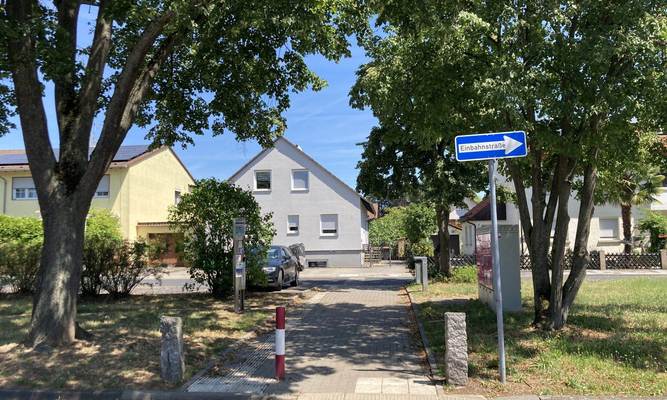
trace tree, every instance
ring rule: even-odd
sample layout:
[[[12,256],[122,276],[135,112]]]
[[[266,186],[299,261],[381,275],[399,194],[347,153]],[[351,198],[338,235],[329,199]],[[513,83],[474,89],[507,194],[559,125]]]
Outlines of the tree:
[[[393,123],[391,118],[383,116],[380,111],[375,111],[382,106],[373,91],[379,84],[374,77],[384,77],[390,71],[374,72],[368,76],[360,77],[353,90],[353,102],[360,108],[369,103],[383,126],[373,128],[364,147],[361,160],[358,165],[360,171],[357,181],[357,189],[374,198],[385,199],[405,198],[428,203],[435,209],[436,223],[440,247],[438,258],[440,272],[447,276],[451,276],[449,248],[449,217],[452,207],[465,206],[464,200],[475,196],[476,192],[484,188],[485,182],[483,167],[473,164],[464,164],[456,162],[450,149],[453,136],[444,131],[435,138],[433,148],[428,148],[429,144],[417,132],[410,132]]]
[[[265,260],[268,249],[275,234],[271,220],[271,214],[262,215],[261,210],[252,193],[223,181],[212,179],[198,180],[192,192],[183,195],[180,202],[170,210],[169,221],[184,236],[183,251],[190,276],[197,284],[206,286],[215,297],[223,298],[233,291],[233,218],[245,218],[247,226],[244,244],[248,277],[248,282],[253,283],[263,276],[262,264]]]
[[[304,55],[321,54],[332,61],[349,54],[347,36],[367,28],[366,9],[354,0],[279,0],[207,1],[158,0],[148,1],[106,0],[90,1],[60,0],[48,5],[32,0],[8,0],[0,3],[0,133],[6,133],[11,126],[11,114],[17,112],[44,224],[44,245],[28,340],[32,344],[67,345],[75,340],[77,294],[79,287],[85,218],[96,187],[130,128],[134,125],[147,128],[147,138],[157,145],[192,142],[191,135],[210,130],[215,136],[230,131],[240,140],[255,139],[266,147],[285,129],[285,122],[281,114],[289,105],[289,92],[321,88],[324,82],[305,66]],[[79,12],[83,3],[96,10],[93,34],[89,44],[80,49],[77,34],[82,23]],[[52,146],[43,100],[45,89],[54,91],[58,145],[57,154]],[[96,115],[100,118],[99,138],[93,150],[89,151],[91,131]]]
[[[404,135],[414,137],[427,148],[435,148],[434,140],[446,132],[456,133],[524,130],[528,133],[529,157],[502,163],[502,170],[513,182],[521,221],[532,264],[535,323],[547,329],[560,329],[565,325],[570,308],[584,279],[590,258],[587,247],[600,161],[634,151],[646,132],[657,131],[665,124],[665,66],[667,21],[663,2],[582,3],[573,1],[470,2],[451,0],[446,2],[428,1],[408,6],[399,2],[388,2],[376,20],[384,31],[365,40],[371,61],[358,72],[360,81],[370,80],[358,94],[360,104],[369,104],[383,124],[402,127]],[[574,248],[574,262],[567,280],[563,280],[563,266],[569,222],[568,203],[575,193],[580,200]],[[581,179],[579,190],[573,193],[573,184]]]
[[[623,230],[624,252],[631,253],[634,246],[632,231],[632,206],[646,205],[656,200],[656,196],[660,193],[662,183],[665,178],[661,173],[662,163],[664,163],[662,144],[655,135],[648,134],[643,136],[636,146],[628,151],[623,152],[615,157],[610,157],[600,160],[598,183],[595,195],[597,204],[611,203],[621,206],[621,213]]]

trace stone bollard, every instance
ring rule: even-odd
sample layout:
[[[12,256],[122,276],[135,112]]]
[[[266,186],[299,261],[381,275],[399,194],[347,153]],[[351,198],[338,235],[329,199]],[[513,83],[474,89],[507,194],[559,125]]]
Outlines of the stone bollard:
[[[604,250],[600,250],[599,253],[599,258],[600,270],[606,270],[606,254]]]
[[[184,359],[183,344],[182,321],[180,317],[174,317],[162,316],[160,319],[160,331],[162,335],[162,340],[160,358],[161,375],[162,379],[170,383],[180,383],[183,379],[185,366]]]
[[[660,251],[660,255],[661,265],[662,269],[667,269],[667,249],[663,249],[661,250]]]
[[[447,384],[455,386],[465,386],[468,381],[468,357],[467,344],[466,321],[466,314],[457,312],[446,312],[444,317],[445,321],[445,375]]]

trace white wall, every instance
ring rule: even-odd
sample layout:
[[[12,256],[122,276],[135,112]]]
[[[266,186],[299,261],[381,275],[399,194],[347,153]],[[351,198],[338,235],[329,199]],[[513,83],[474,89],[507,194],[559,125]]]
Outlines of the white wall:
[[[361,257],[362,245],[368,241],[368,226],[366,210],[362,206],[359,195],[320,167],[305,155],[283,139],[279,139],[275,142],[275,147],[261,155],[234,177],[229,180],[241,187],[252,191],[264,213],[272,212],[274,226],[277,232],[273,244],[285,245],[304,243],[309,260],[330,260],[329,266],[349,266],[345,264],[361,265]],[[320,214],[338,214],[338,234],[332,237],[322,236],[320,232]],[[305,169],[309,171],[309,189],[303,192],[293,191],[291,187],[291,174],[293,169]],[[254,191],[254,174],[255,170],[271,170],[271,191]],[[299,234],[288,233],[287,215],[299,215]]]

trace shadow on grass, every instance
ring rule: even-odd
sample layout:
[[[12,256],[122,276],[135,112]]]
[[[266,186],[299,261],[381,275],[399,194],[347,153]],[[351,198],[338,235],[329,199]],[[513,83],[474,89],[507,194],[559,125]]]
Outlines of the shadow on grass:
[[[253,329],[268,318],[270,305],[283,304],[290,294],[267,293],[249,295],[247,303],[248,312],[240,315],[234,313],[232,301],[213,298],[206,293],[187,294],[138,295],[120,299],[103,296],[80,299],[78,309],[78,322],[95,336],[91,342],[79,341],[65,349],[35,351],[20,344],[27,334],[29,328],[31,296],[3,295],[0,299],[0,387],[106,389],[125,388],[168,389],[172,387],[162,382],[159,376],[159,362],[160,346],[159,319],[162,314],[183,317],[187,368],[189,373],[193,373],[205,366],[213,355],[228,347],[246,332]]]
[[[551,332],[535,329],[530,326],[532,320],[531,305],[524,304],[524,312],[505,314],[505,343],[510,357],[517,361],[523,361],[550,353],[561,353],[576,356],[588,356],[613,361],[635,369],[663,373],[667,370],[667,335],[655,319],[646,319],[638,323],[626,314],[649,312],[660,313],[667,311],[661,306],[649,307],[629,304],[608,306],[584,305],[573,309],[567,325],[562,331]],[[497,338],[495,313],[479,300],[448,299],[439,301],[423,303],[420,312],[428,335],[440,360],[444,357],[444,328],[441,317],[445,311],[466,312],[469,351],[477,363],[471,363],[470,374],[474,377],[487,378],[488,374],[485,368],[495,368],[497,364]]]

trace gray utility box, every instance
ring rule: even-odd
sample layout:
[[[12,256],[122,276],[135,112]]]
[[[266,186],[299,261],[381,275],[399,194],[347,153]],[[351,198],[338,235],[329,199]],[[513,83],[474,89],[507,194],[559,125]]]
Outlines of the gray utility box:
[[[503,312],[516,312],[521,310],[521,302],[520,253],[519,225],[498,225],[499,238],[500,266],[501,287],[503,306]],[[476,249],[476,257],[478,269],[478,287],[480,300],[495,310],[494,291],[492,269],[491,229],[490,225],[477,226]]]

